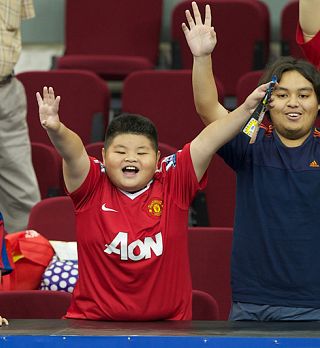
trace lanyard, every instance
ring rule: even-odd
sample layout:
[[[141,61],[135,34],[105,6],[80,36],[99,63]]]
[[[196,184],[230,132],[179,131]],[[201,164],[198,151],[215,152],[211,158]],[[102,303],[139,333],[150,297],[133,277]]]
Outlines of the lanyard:
[[[273,76],[269,86],[264,96],[261,100],[252,114],[249,120],[244,126],[242,130],[243,133],[250,137],[250,144],[254,143],[256,139],[260,125],[267,110],[267,106],[269,102],[275,85],[277,81],[277,80],[276,76]]]

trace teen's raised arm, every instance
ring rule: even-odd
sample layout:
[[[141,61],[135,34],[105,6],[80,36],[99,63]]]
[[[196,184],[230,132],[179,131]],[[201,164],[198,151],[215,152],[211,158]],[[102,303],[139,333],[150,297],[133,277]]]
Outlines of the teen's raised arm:
[[[205,11],[205,18],[203,22],[196,2],[192,2],[193,18],[189,10],[186,10],[186,16],[188,27],[184,22],[182,25],[182,29],[185,35],[188,44],[193,56],[193,72],[192,76],[193,90],[196,109],[202,120],[206,125],[218,119],[218,118],[226,116],[229,112],[219,103],[217,89],[213,74],[211,54],[216,46],[217,38],[214,28],[211,22],[211,13],[210,6],[206,4]]]
[[[258,87],[249,95],[244,103],[232,112],[223,117],[218,118],[215,122],[210,123],[191,143],[190,151],[193,164],[198,181],[200,181],[206,170],[215,152],[222,146],[236,136],[249,118],[253,111],[265,94],[270,83],[266,83]]]

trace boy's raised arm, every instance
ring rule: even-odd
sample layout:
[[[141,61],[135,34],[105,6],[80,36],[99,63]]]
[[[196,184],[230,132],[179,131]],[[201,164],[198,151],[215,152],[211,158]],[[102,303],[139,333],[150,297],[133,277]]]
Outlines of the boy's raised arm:
[[[39,107],[39,114],[41,125],[46,131],[51,141],[63,159],[63,172],[65,184],[69,192],[75,191],[82,183],[85,179],[89,171],[90,165],[90,161],[83,144],[79,136],[64,125],[60,120],[58,114],[60,100],[59,96],[55,97],[53,87],[43,87],[43,98],[38,91],[36,95]]]
[[[185,35],[188,44],[193,56],[193,71],[192,78],[194,98],[196,108],[202,120],[206,125],[218,119],[218,118],[226,116],[229,112],[219,102],[217,89],[212,70],[212,65],[211,54],[217,42],[216,34],[213,27],[211,25],[211,13],[210,6],[206,4],[205,11],[205,20],[202,22],[201,16],[196,2],[192,2],[192,6],[194,18],[192,16],[189,10],[186,10],[186,18],[188,23],[188,27],[184,22],[182,25],[182,29]]]
[[[200,181],[206,170],[215,152],[222,146],[238,134],[260,101],[264,96],[270,83],[261,85],[257,88],[249,95],[244,103],[232,112],[224,117],[220,117],[216,121],[211,123],[191,142],[190,151],[193,164],[198,181]]]
[[[312,39],[317,33],[320,29],[320,0],[299,0],[299,22],[301,26],[304,36],[306,42]]]

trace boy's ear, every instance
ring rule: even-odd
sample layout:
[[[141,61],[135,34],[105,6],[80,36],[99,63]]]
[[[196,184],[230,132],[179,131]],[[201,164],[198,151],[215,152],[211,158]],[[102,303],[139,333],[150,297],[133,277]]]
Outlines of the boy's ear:
[[[157,156],[157,161],[156,162],[158,163],[160,159],[161,155],[160,149],[159,151],[158,149]]]

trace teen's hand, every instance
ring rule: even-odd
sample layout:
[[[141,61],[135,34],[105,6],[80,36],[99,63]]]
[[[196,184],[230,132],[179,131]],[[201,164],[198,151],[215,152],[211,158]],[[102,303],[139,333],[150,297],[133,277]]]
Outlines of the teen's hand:
[[[210,6],[206,4],[205,11],[205,19],[203,24],[200,13],[196,2],[192,2],[192,6],[194,18],[194,20],[189,10],[186,10],[186,17],[189,27],[184,23],[182,23],[182,29],[185,35],[188,44],[191,51],[194,56],[199,57],[203,56],[210,55],[215,47],[217,42],[217,37],[214,29],[211,25],[211,13]]]
[[[248,113],[252,114],[255,109],[264,96],[271,82],[272,81],[269,82],[261,85],[256,88],[246,99],[244,103],[244,106]]]

